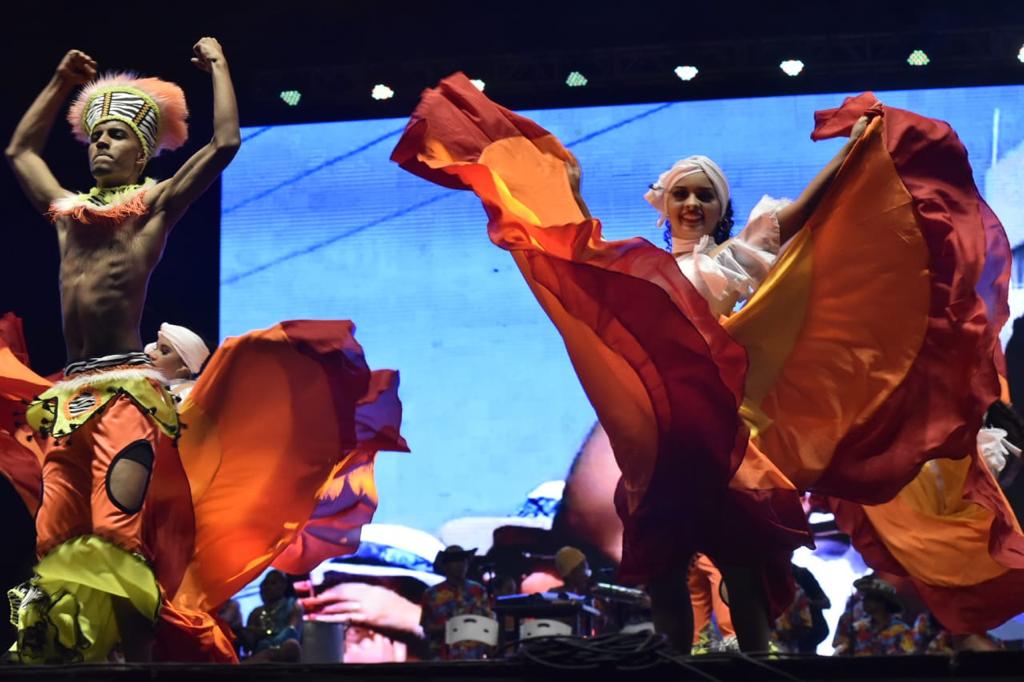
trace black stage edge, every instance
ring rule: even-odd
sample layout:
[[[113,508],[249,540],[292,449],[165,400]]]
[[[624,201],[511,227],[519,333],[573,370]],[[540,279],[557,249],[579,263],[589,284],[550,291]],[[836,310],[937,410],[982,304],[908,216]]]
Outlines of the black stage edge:
[[[227,666],[183,664],[50,666],[46,667],[0,666],[0,680],[106,682],[153,682],[217,680],[254,680],[258,681],[295,680],[310,682],[349,680],[440,682],[558,680],[568,682],[586,677],[599,680],[618,679],[631,681],[690,680],[714,681],[781,680],[816,682],[850,681],[1015,680],[1024,680],[1024,651],[989,653],[963,653],[952,659],[932,656],[906,656],[867,658],[835,658],[808,656],[762,657],[751,658],[733,654],[716,654],[678,659],[639,669],[625,669],[612,666],[564,669],[529,662],[503,661],[363,665],[316,665],[272,664]]]

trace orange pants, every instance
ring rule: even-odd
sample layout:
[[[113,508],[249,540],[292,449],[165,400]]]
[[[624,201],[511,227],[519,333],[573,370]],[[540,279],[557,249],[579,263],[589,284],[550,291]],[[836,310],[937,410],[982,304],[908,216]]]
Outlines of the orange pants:
[[[92,534],[105,538],[129,552],[137,552],[149,559],[143,536],[143,516],[142,511],[158,452],[172,445],[171,439],[162,433],[153,420],[124,395],[109,402],[102,413],[94,416],[68,436],[58,441],[49,441],[42,469],[43,496],[36,520],[37,536],[37,552],[40,557],[64,541],[82,535]],[[128,459],[147,470],[141,493],[133,507],[125,507],[125,500],[116,500],[111,490],[111,476],[121,461]]]
[[[710,623],[713,612],[722,638],[735,634],[729,608],[721,598],[722,575],[707,556],[699,553],[691,564],[688,576],[688,582],[694,619],[694,643],[699,642],[699,633]]]

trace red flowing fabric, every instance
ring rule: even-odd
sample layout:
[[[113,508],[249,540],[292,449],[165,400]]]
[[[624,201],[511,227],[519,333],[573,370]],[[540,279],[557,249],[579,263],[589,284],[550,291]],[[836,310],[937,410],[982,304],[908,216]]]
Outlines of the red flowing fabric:
[[[359,446],[347,452],[337,464],[319,494],[316,508],[296,538],[273,562],[274,567],[291,574],[305,574],[324,560],[354,552],[358,547],[362,526],[370,522],[377,507],[378,497],[374,479],[374,462],[378,451],[409,452],[409,447],[400,433],[402,406],[398,396],[399,374],[392,370],[378,370],[371,373],[369,389],[356,406],[356,434]]]
[[[236,660],[230,638],[210,612],[296,544],[295,562],[307,562],[325,547],[301,540],[320,531],[342,529],[357,540],[360,526],[370,520],[377,504],[372,475],[373,456],[377,450],[408,450],[400,431],[401,414],[397,371],[370,371],[354,335],[354,325],[345,321],[292,321],[227,340],[214,354],[181,410],[183,433],[178,442],[178,457],[159,458],[147,496],[146,540],[164,593],[154,653],[159,660],[227,662]],[[12,347],[25,359],[17,318],[3,318],[0,324],[0,436],[6,436],[27,401],[50,386],[50,382],[32,373],[16,356]],[[41,454],[14,440],[0,437],[0,471],[12,481],[32,512],[39,504]],[[183,520],[188,522],[188,539],[179,536]],[[168,494],[179,488],[192,493],[172,498]]]
[[[30,516],[34,517],[40,504],[42,491],[41,470],[43,455],[38,443],[25,422],[24,415],[27,402],[52,385],[49,381],[28,369],[28,356],[21,319],[8,311],[0,320],[0,473],[8,479],[25,504]]]
[[[940,457],[960,458],[971,452],[986,409],[1001,396],[996,364],[1002,358],[997,336],[1008,315],[1007,296],[1011,262],[1006,234],[977,191],[964,147],[948,124],[907,111],[878,105],[873,94],[867,93],[846,100],[840,108],[816,113],[815,141],[848,134],[854,122],[868,110],[880,111],[884,119],[885,145],[902,181],[913,198],[913,207],[931,256],[930,312],[925,341],[910,372],[871,420],[850,431],[836,449],[831,469],[815,484],[816,491],[865,503],[885,502],[910,480],[878,473],[899,468],[916,472],[921,462]]]
[[[859,116],[870,109],[878,116],[852,150],[814,214],[743,311],[719,324],[669,255],[640,239],[604,242],[598,221],[584,219],[574,201],[565,167],[571,156],[549,132],[488,100],[460,74],[425,92],[391,158],[405,169],[443,186],[473,190],[485,204],[491,241],[510,251],[535,296],[561,333],[578,376],[610,438],[623,477],[615,497],[624,523],[623,577],[642,581],[679,562],[679,555],[702,549],[720,563],[752,563],[785,555],[808,537],[794,488],[808,488],[863,503],[884,503],[915,480],[923,462],[970,454],[985,409],[999,396],[997,326],[1005,319],[1009,260],[1002,228],[977,196],[962,146],[946,124],[878,104],[870,92],[816,116],[815,140],[849,133]],[[756,429],[751,440],[737,412]]]
[[[187,400],[181,405],[181,420],[185,427],[179,446],[192,489],[196,515],[196,550],[175,605],[212,611],[265,569],[293,541],[316,507],[318,494],[344,452],[356,446],[355,413],[357,402],[369,388],[370,373],[350,322],[320,321],[293,321],[228,339],[217,349]]]
[[[165,600],[161,605],[159,616],[155,627],[154,660],[168,662],[225,663],[237,663],[238,659],[230,633],[230,628],[208,612],[182,608]]]
[[[224,341],[214,354],[180,412],[185,430],[178,443],[192,487],[196,518],[196,550],[181,586],[172,601],[174,613],[161,626],[186,632],[167,640],[168,647],[175,643],[184,647],[167,651],[170,660],[219,660],[226,637],[209,613],[282,556],[281,563],[304,569],[325,546],[309,540],[324,529],[357,535],[362,524],[369,521],[375,508],[344,496],[332,497],[339,482],[343,490],[358,478],[361,489],[376,500],[372,482],[372,453],[380,449],[401,449],[407,447],[399,432],[401,409],[397,394],[398,375],[391,371],[371,372],[353,335],[355,326],[346,321],[290,321]]]
[[[1006,370],[998,336],[1009,315],[1008,300],[1011,254],[1005,231],[976,188],[965,149],[947,124],[885,106],[885,143],[910,194],[935,260],[966,254],[959,269],[933,267],[931,317],[926,339],[918,360],[887,406],[903,415],[903,421],[892,420],[899,430],[887,432],[863,430],[849,434],[846,445],[837,455],[865,463],[863,457],[882,454],[906,461],[934,460],[889,501],[868,507],[856,503],[870,498],[846,494],[858,481],[832,476],[823,488],[848,500],[831,500],[839,524],[873,568],[907,578],[943,625],[957,634],[984,632],[1024,610],[1024,538],[1008,503],[977,451],[975,440],[983,412],[1000,396],[999,373]],[[839,109],[819,113],[816,137],[846,134],[853,121],[874,104],[872,95],[848,99]],[[837,472],[856,473],[849,464]]]
[[[1024,536],[1009,505],[981,458],[975,453],[965,460],[935,462],[943,467],[936,480],[932,480],[931,464],[891,502],[869,507],[832,498],[830,502],[840,528],[851,536],[854,545],[872,568],[908,579],[929,609],[954,634],[982,633],[1024,611]]]
[[[549,132],[488,100],[460,74],[443,80],[437,89],[426,91],[392,157],[403,168],[444,186],[471,189],[481,198],[489,218],[488,230],[493,243],[511,251],[529,286],[562,335],[574,367],[610,439],[623,476],[615,499],[624,523],[622,578],[641,582],[668,571],[699,548],[721,563],[741,561],[772,564],[769,597],[778,610],[792,597],[787,555],[793,547],[810,542],[802,510],[793,487],[767,490],[732,489],[728,486],[748,450],[747,430],[738,415],[746,367],[745,351],[728,336],[669,254],[640,239],[603,241],[598,220],[584,220],[572,197],[564,164],[571,156]]]

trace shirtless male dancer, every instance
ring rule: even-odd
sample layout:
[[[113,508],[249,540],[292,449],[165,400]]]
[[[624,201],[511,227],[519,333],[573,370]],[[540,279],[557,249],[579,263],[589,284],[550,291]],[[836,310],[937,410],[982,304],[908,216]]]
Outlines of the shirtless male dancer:
[[[125,657],[140,661],[149,657],[155,613],[153,587],[162,581],[156,555],[167,551],[172,523],[166,514],[150,515],[160,520],[160,550],[156,550],[155,530],[146,528],[146,501],[161,491],[155,476],[161,456],[176,457],[172,445],[179,429],[174,403],[142,347],[140,324],[149,278],[161,257],[171,228],[232,160],[240,145],[237,107],[227,62],[219,41],[205,36],[194,45],[192,63],[212,76],[214,127],[213,139],[189,158],[169,180],[139,182],[148,161],[162,150],[180,147],[187,138],[187,107],[180,87],[157,79],[117,73],[96,79],[96,62],[82,51],[70,50],[18,124],[5,154],[25,194],[39,212],[48,214],[56,228],[60,253],[60,280],[64,335],[68,360],[63,380],[39,396],[28,408],[26,420],[46,438],[42,503],[36,521],[40,562],[34,583],[13,596],[20,603],[18,653],[24,662],[108,659],[119,643]],[[97,185],[87,193],[77,194],[64,190],[40,155],[60,109],[76,87],[84,85],[67,116],[77,137],[88,144],[88,161]],[[69,597],[77,600],[75,633],[47,637]],[[121,584],[111,587],[101,576],[111,575]],[[87,642],[68,648],[68,641]]]

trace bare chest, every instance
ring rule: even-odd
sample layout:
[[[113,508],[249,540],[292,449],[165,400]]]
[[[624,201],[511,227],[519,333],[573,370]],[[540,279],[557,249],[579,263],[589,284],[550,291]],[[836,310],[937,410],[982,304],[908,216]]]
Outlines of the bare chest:
[[[139,219],[130,219],[117,226],[95,225],[85,225],[69,220],[63,220],[57,225],[61,257],[60,277],[63,288],[105,283],[116,288],[136,282],[141,278],[146,279],[159,260],[164,245],[162,237]]]

